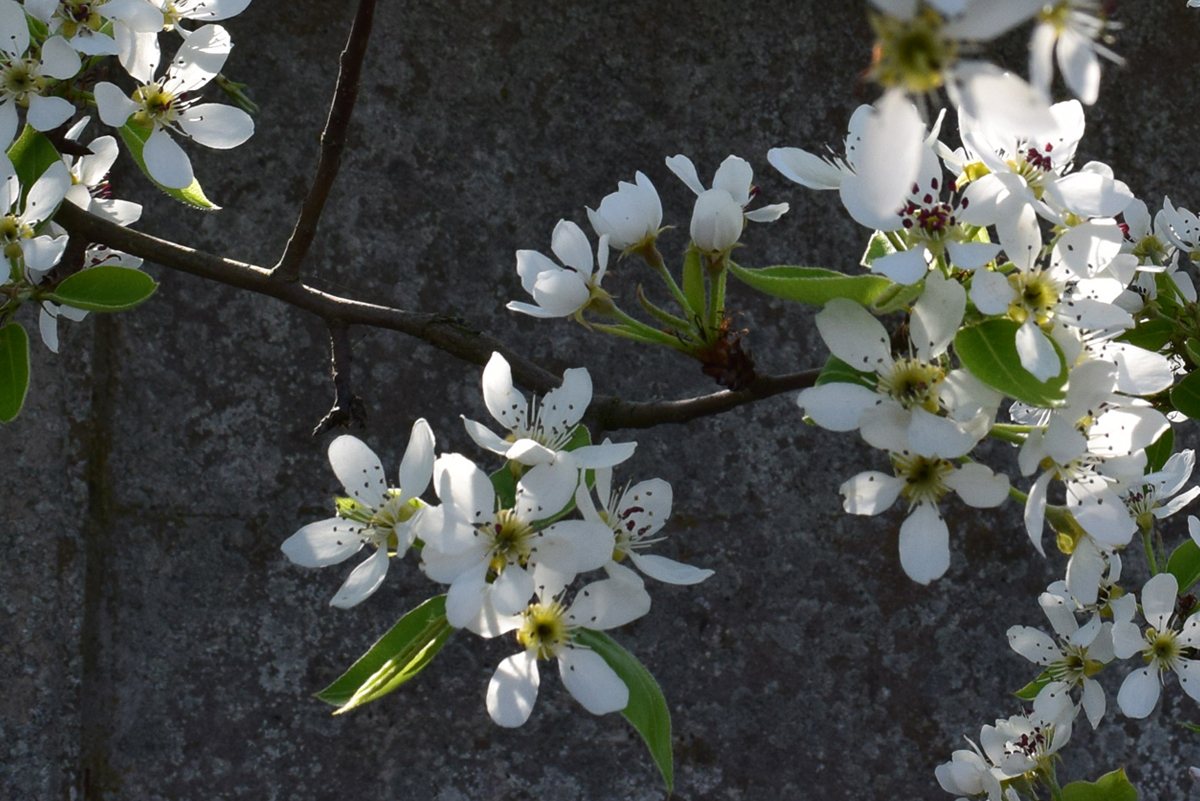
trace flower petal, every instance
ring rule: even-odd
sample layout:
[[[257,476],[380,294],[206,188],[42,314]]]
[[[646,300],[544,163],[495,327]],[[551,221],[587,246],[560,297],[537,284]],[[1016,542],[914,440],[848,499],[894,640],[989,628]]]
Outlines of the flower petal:
[[[194,179],[194,175],[190,160],[185,152],[164,129],[156,127],[145,144],[142,155],[149,175],[156,182],[167,188],[180,189],[188,187]]]
[[[580,590],[567,613],[567,620],[572,624],[595,630],[605,630],[624,625],[645,615],[650,610],[651,598],[640,581],[634,582],[620,579],[608,578],[591,583]]]
[[[1128,717],[1139,719],[1147,717],[1156,706],[1160,693],[1160,680],[1157,668],[1148,666],[1131,672],[1123,682],[1118,694],[1117,702],[1122,712]]]
[[[536,651],[526,650],[507,658],[500,663],[489,683],[486,696],[486,707],[494,722],[502,727],[513,728],[523,725],[529,718],[538,694],[539,680]]]
[[[248,140],[254,132],[253,118],[243,110],[229,105],[211,103],[188,107],[180,116],[178,123],[187,135],[200,144],[210,148],[224,150],[234,148]]]
[[[650,554],[641,554],[635,551],[631,551],[628,556],[635,566],[644,574],[659,581],[676,585],[689,585],[698,584],[714,574],[713,570],[700,568],[676,561],[662,556]]]
[[[485,405],[494,418],[505,427],[511,430],[526,429],[526,418],[528,407],[525,397],[514,388],[510,365],[499,352],[492,354],[484,370],[482,377],[482,386]]]
[[[305,567],[318,568],[340,563],[359,551],[364,543],[360,539],[362,527],[352,521],[335,517],[306,525],[287,539],[280,548],[292,563]]]
[[[627,686],[601,656],[593,650],[576,647],[568,647],[558,656],[560,675],[564,685],[576,700],[590,712],[599,715],[623,710],[629,703],[629,691]]]
[[[328,455],[333,470],[349,496],[373,510],[380,509],[387,496],[387,485],[382,465],[377,455],[362,441],[351,435],[343,435],[336,438],[329,446]]]
[[[351,608],[366,599],[380,587],[386,575],[389,559],[386,547],[379,547],[374,553],[355,568],[329,604],[334,607],[345,609]]]
[[[949,566],[950,559],[948,527],[934,505],[920,502],[900,527],[899,544],[901,564],[907,575],[917,583],[926,584],[944,575]]]

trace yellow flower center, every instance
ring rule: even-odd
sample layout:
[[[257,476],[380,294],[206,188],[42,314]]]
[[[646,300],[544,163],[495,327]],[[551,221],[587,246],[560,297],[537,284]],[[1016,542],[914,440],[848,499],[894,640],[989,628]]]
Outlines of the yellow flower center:
[[[46,80],[40,73],[39,64],[36,60],[27,58],[12,61],[0,71],[0,89],[5,94],[12,97],[20,103],[27,103],[29,94],[40,94],[46,84]]]
[[[84,2],[77,0],[62,0],[55,14],[61,21],[60,34],[69,39],[73,37],[83,29],[94,32],[99,31],[103,24],[103,18],[96,8],[105,4],[91,0]]]
[[[932,413],[937,413],[939,409],[937,394],[938,387],[945,377],[945,372],[941,367],[911,358],[896,360],[890,371],[880,376],[879,387],[907,409],[919,406]]]
[[[160,84],[152,83],[139,88],[133,93],[132,98],[135,102],[142,106],[142,110],[135,113],[134,118],[139,125],[147,127],[156,123],[162,125],[169,125],[177,119],[179,114],[178,96],[164,90]]]
[[[945,20],[931,8],[924,8],[910,19],[904,20],[884,15],[872,15],[871,24],[877,36],[869,77],[885,88],[899,87],[917,94],[933,91],[943,85],[945,69],[957,59],[957,44],[941,36]]]
[[[1143,657],[1147,663],[1156,665],[1161,669],[1172,669],[1182,653],[1182,647],[1178,642],[1176,632],[1170,629],[1158,632],[1151,628],[1146,631],[1145,636],[1148,646],[1143,652]]]
[[[517,640],[528,650],[536,650],[538,659],[549,659],[557,656],[571,641],[571,631],[565,620],[565,611],[562,605],[556,601],[548,604],[536,604],[528,606],[523,615],[523,622],[517,633]]]
[[[1049,322],[1061,298],[1062,286],[1042,271],[1028,273],[1016,271],[1008,276],[1009,285],[1016,291],[1016,297],[1012,302],[1008,310],[1008,317],[1019,323],[1024,323],[1030,316],[1034,317],[1038,325],[1044,325]]]
[[[901,495],[912,505],[922,502],[936,504],[949,490],[944,481],[945,477],[954,471],[954,465],[947,460],[908,454],[892,454],[892,462],[897,476],[905,480],[905,485],[901,490]]]
[[[530,525],[518,519],[513,510],[502,510],[496,514],[495,522],[480,529],[491,541],[489,568],[498,574],[509,564],[513,563],[525,565],[532,550],[533,531]]]

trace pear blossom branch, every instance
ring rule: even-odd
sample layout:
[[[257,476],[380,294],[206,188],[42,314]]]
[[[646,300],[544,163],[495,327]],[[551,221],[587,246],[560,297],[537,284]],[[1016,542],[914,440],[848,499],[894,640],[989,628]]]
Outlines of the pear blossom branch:
[[[484,367],[495,351],[502,354],[511,366],[514,381],[534,392],[545,393],[559,386],[561,378],[522,356],[491,335],[471,328],[466,322],[443,314],[411,311],[364,302],[319,290],[298,280],[290,282],[274,280],[270,269],[198,251],[192,248],[135,231],[64,203],[53,217],[69,233],[139,257],[171,269],[273,297],[328,321],[393,330],[408,334],[465,361]],[[745,389],[671,401],[631,402],[608,396],[596,396],[588,420],[603,429],[647,428],[666,423],[683,423],[702,417],[727,412],[741,405],[813,385],[819,371],[809,370],[785,376],[759,376]]]
[[[366,421],[365,405],[361,397],[353,393],[351,381],[350,365],[353,359],[348,326],[343,320],[327,320],[331,343],[331,362],[332,376],[335,388],[335,400],[331,409],[313,431],[314,438],[338,426],[344,427],[354,423],[360,428],[365,427]]]
[[[376,4],[375,0],[360,0],[346,45],[340,56],[338,77],[326,124],[320,138],[320,153],[316,174],[291,236],[279,261],[271,271],[271,276],[276,280],[293,282],[299,279],[300,266],[311,245],[330,190],[339,170],[345,145],[347,130],[358,94],[362,65],[371,31],[374,11]]]
[[[584,420],[602,430],[634,429],[649,428],[664,424],[682,424],[698,418],[724,413],[745,404],[762,400],[780,394],[812,387],[820,372],[817,368],[780,376],[758,375],[747,388],[737,391],[727,390],[686,399],[646,402],[628,402],[612,396],[596,396]]]

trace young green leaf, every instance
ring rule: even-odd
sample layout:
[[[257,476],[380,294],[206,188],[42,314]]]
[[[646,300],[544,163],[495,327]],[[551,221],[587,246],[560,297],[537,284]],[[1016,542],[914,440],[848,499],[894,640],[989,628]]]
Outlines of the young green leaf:
[[[149,275],[137,269],[112,265],[102,265],[75,273],[60,283],[45,299],[88,311],[111,312],[126,310],[138,305],[148,299],[156,290],[158,285]]]
[[[857,384],[873,390],[877,388],[878,376],[874,373],[866,373],[856,370],[845,362],[831,355],[827,359],[814,383],[815,387],[831,383],[844,383]]]
[[[1101,777],[1094,783],[1083,781],[1072,782],[1062,788],[1061,797],[1064,801],[1138,801],[1138,790],[1131,784],[1122,768],[1111,772]]]
[[[220,208],[208,199],[198,181],[194,179],[190,185],[182,189],[168,188],[160,184],[151,177],[144,161],[143,152],[145,144],[154,130],[149,127],[144,127],[127,122],[119,131],[123,141],[146,177],[168,195],[185,204],[206,211],[216,210]]]
[[[1046,407],[1057,405],[1065,396],[1064,386],[1067,378],[1067,369],[1061,353],[1055,345],[1060,363],[1060,374],[1044,382],[1039,380],[1021,366],[1016,346],[1016,335],[1020,326],[1014,321],[1006,319],[992,319],[961,330],[955,338],[954,347],[962,363],[978,378],[993,388],[1013,398],[1035,406]]]
[[[1170,392],[1170,399],[1175,409],[1190,418],[1195,419],[1200,419],[1200,371],[1195,371],[1184,377]]]
[[[1167,571],[1177,579],[1180,596],[1184,595],[1200,578],[1200,547],[1192,539],[1187,539],[1178,546],[1168,559]]]
[[[895,248],[884,233],[877,231],[871,236],[866,250],[860,260],[860,265],[865,268],[869,268],[875,260],[882,257],[896,252]]]
[[[758,269],[749,269],[730,264],[729,269],[740,280],[755,289],[769,295],[806,304],[821,306],[836,298],[847,298],[864,305],[869,304],[886,291],[892,283],[889,279],[876,275],[849,275],[821,268],[812,268],[789,266],[777,266]]]
[[[922,293],[924,289],[924,280],[911,285],[893,283],[888,286],[886,290],[873,300],[869,308],[875,314],[888,314],[907,309]]]
[[[1171,337],[1175,330],[1175,324],[1168,319],[1155,319],[1138,323],[1134,328],[1127,331],[1118,338],[1119,341],[1126,342],[1151,351],[1157,352],[1170,341]]]
[[[500,508],[505,509],[511,509],[515,504],[516,480],[512,468],[516,463],[506,461],[503,466],[489,476]]]
[[[341,676],[329,686],[314,695],[321,700],[339,707],[334,714],[341,714],[388,694],[416,676],[437,654],[455,630],[447,622],[445,612],[445,594],[428,600],[405,615]]]
[[[1026,701],[1033,701],[1044,687],[1054,680],[1048,671],[1044,671],[1032,681],[1013,693],[1016,697]]]
[[[14,166],[22,188],[26,193],[51,165],[63,159],[56,148],[45,135],[26,125],[20,136],[9,146],[8,155]]]
[[[673,791],[673,763],[670,714],[661,690],[652,675],[636,658],[604,633],[581,628],[576,635],[576,641],[596,651],[629,688],[629,702],[622,713],[644,739],[655,762],[663,777],[668,794]]]
[[[16,418],[24,403],[29,384],[29,346],[28,337],[23,327],[16,323],[11,323],[0,328],[0,422],[6,423]]]
[[[1154,443],[1145,449],[1148,465],[1148,472],[1156,472],[1162,469],[1173,453],[1174,439],[1173,428],[1167,428]]]

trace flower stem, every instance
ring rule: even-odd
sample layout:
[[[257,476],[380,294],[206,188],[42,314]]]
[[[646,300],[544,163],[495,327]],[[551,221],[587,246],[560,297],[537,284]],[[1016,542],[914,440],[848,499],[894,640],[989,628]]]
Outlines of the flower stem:
[[[690,356],[691,351],[686,344],[675,338],[650,329],[646,326],[638,324],[637,329],[624,325],[591,324],[591,327],[595,330],[644,343],[665,345],[676,349]]]
[[[710,289],[707,328],[715,332],[720,329],[724,311],[727,274],[727,254],[720,256],[718,261],[709,263]]]
[[[1033,427],[1025,425],[995,424],[989,431],[988,435],[996,439],[1018,445],[1023,444]]]
[[[1160,572],[1158,566],[1152,541],[1153,531],[1152,527],[1142,529],[1142,538],[1148,562],[1152,575],[1156,575]]]
[[[676,301],[685,312],[689,312],[690,306],[683,292],[665,265],[662,255],[655,245],[651,245],[638,251],[649,266],[656,271],[669,288]]]

